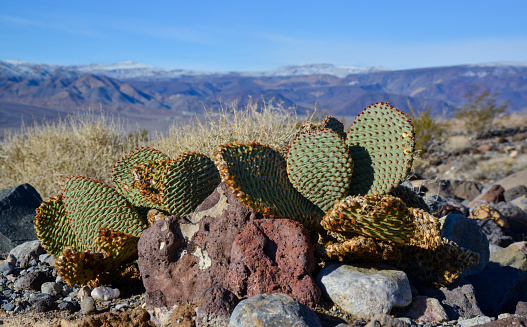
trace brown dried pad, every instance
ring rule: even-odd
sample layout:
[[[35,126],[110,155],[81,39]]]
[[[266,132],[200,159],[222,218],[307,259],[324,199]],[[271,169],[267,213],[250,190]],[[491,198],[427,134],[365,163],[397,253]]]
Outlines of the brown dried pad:
[[[497,210],[487,204],[484,204],[471,211],[469,218],[480,220],[489,218],[495,221],[500,227],[505,228],[509,228],[509,224],[507,219]]]

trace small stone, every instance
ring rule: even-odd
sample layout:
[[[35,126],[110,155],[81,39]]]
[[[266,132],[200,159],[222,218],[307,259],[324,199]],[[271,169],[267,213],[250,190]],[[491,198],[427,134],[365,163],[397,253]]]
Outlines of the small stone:
[[[34,307],[34,308],[36,312],[46,312],[54,310],[58,309],[57,308],[57,306],[55,302],[51,299],[45,299],[35,302]]]
[[[43,254],[42,253],[39,257],[39,260],[40,262],[49,264],[51,266],[55,266],[56,260],[53,256],[47,253]]]
[[[84,286],[79,289],[75,291],[74,290],[74,295],[76,295],[79,300],[82,301],[86,296],[90,296],[92,289],[86,286]]]
[[[418,296],[413,298],[412,302],[409,306],[404,309],[403,314],[406,318],[407,317],[414,319],[419,323],[439,322],[448,321],[448,316],[444,309],[438,300],[434,298],[423,296]]]
[[[61,294],[62,290],[62,286],[61,285],[54,282],[45,282],[47,283],[43,283],[41,287],[41,292],[47,294],[51,295],[53,297],[57,297]]]
[[[52,296],[48,294],[42,293],[31,293],[28,299],[30,303],[36,303],[36,302],[49,299],[52,300]]]
[[[470,327],[490,322],[495,320],[495,318],[484,316],[479,316],[470,319],[460,320],[459,319],[457,323],[459,327]]]
[[[527,256],[516,247],[508,247],[497,251],[491,252],[489,261],[487,265],[488,268],[494,268],[502,266],[510,266],[519,269],[523,271],[527,271]]]
[[[13,311],[15,308],[16,307],[15,304],[11,303],[6,303],[2,305],[1,308],[6,311]]]
[[[117,298],[121,295],[119,289],[115,288],[113,289],[109,287],[105,286],[100,286],[95,288],[91,291],[91,296],[96,299],[107,300],[109,300]]]
[[[124,302],[116,304],[114,308],[117,310],[126,309],[124,308],[129,308],[130,306],[128,302]]]
[[[92,296],[85,296],[81,302],[80,307],[81,305],[81,310],[82,314],[87,315],[91,314],[96,312],[96,308],[95,301]]]
[[[399,318],[394,318],[387,314],[382,313],[377,315],[369,322],[369,323],[364,326],[367,327],[375,327],[380,326],[385,327],[410,327],[413,325],[412,324],[404,320],[398,319]]]
[[[59,304],[59,309],[63,311],[75,312],[79,310],[79,305],[70,301],[64,301]]]
[[[487,201],[492,203],[496,203],[505,201],[504,194],[505,190],[501,185],[495,184],[494,184],[484,193],[480,199],[481,200]]]
[[[241,301],[234,310],[230,318],[229,327],[255,326],[278,327],[286,326],[305,327],[322,327],[321,322],[315,313],[307,306],[302,304],[287,294],[279,293],[265,293]]]
[[[7,276],[7,275],[12,273],[15,269],[14,265],[11,263],[7,261],[4,262],[0,264],[0,274]]]
[[[527,196],[527,187],[524,185],[518,185],[509,189],[504,192],[504,197],[506,202],[510,202],[517,198],[521,196]]]
[[[515,314],[517,315],[521,315],[522,316],[527,317],[527,302],[521,301],[519,301],[516,306]]]

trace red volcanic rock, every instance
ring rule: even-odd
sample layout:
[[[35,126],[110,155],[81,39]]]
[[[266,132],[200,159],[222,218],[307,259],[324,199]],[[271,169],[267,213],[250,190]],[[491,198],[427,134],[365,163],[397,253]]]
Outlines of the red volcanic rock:
[[[162,307],[171,308],[175,305],[184,305],[195,302],[203,298],[207,290],[215,286],[229,288],[226,279],[230,261],[231,247],[235,238],[245,227],[248,222],[262,216],[236,199],[222,182],[210,197],[205,200],[195,213],[188,215],[167,217],[155,222],[151,227],[144,231],[138,243],[139,267],[146,292],[145,301],[149,309]]]
[[[484,200],[492,203],[496,203],[500,202],[505,201],[504,194],[505,190],[501,185],[495,184],[494,184],[486,191],[480,199],[480,200]]]
[[[240,295],[250,297],[264,293],[286,293],[303,303],[311,306],[319,300],[321,294],[311,274],[314,270],[316,264],[314,256],[314,251],[309,239],[309,235],[301,223],[286,219],[264,219],[250,222],[241,234],[237,236],[232,246],[230,267],[227,279],[232,289]]]

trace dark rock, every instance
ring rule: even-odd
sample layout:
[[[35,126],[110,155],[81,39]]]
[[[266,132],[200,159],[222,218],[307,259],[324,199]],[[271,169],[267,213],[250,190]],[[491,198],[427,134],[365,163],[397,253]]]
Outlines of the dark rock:
[[[46,252],[37,239],[33,241],[29,241],[19,245],[14,248],[9,253],[17,258],[17,265],[21,268],[27,268],[38,264],[40,255],[46,253]]]
[[[42,199],[36,190],[30,184],[23,184],[16,187],[9,189],[0,190],[0,252],[7,252],[18,245],[28,241],[37,239],[34,227],[34,219],[36,215],[36,209],[40,206]]]
[[[463,272],[463,276],[472,273],[483,270],[489,261],[489,242],[486,235],[476,221],[461,215],[449,215],[441,219],[442,227],[442,236],[456,243],[460,246],[479,254],[479,264],[472,266],[467,270]]]
[[[0,275],[4,275],[4,276],[9,274],[15,270],[15,267],[9,262],[5,261],[5,262],[0,263]]]
[[[59,308],[61,311],[76,312],[80,309],[80,307],[77,303],[66,301],[64,301],[59,304]]]
[[[527,301],[527,273],[513,267],[505,266],[496,268],[489,269],[464,277],[474,288],[477,302],[482,312],[488,316],[496,316],[501,313],[514,313],[516,308],[517,301]]]
[[[482,232],[486,234],[488,239],[489,243],[492,243],[501,247],[506,247],[513,243],[514,239],[510,236],[505,234],[498,224],[492,219],[488,218],[483,220],[475,220],[481,228]]]
[[[180,217],[172,216],[156,221],[152,226],[144,231],[138,244],[139,266],[146,292],[145,300],[147,308],[162,307],[170,308],[175,305],[183,305],[195,302],[203,298],[207,290],[214,286],[229,288],[226,278],[230,261],[232,243],[237,235],[243,230],[248,222],[257,218],[263,218],[261,214],[251,209],[234,197],[225,184],[221,183],[211,196],[205,200],[209,209]],[[216,204],[211,206],[212,199],[216,199]]]
[[[527,196],[527,187],[524,185],[518,185],[509,189],[504,192],[504,197],[506,202],[510,202],[515,199],[519,197],[524,195]]]
[[[508,221],[510,230],[516,233],[523,235],[527,235],[527,213],[517,206],[511,203],[503,202],[498,202],[500,203],[492,204],[492,207],[499,211]],[[523,241],[522,236],[515,240],[518,241]]]
[[[57,304],[51,299],[45,299],[35,302],[34,307],[35,311],[38,312],[46,312],[54,310],[58,309],[57,308]]]
[[[249,222],[243,232],[236,237],[232,246],[230,267],[227,279],[233,291],[242,296],[250,297],[264,293],[284,293],[292,296],[301,303],[312,306],[320,299],[321,293],[311,275],[315,269],[316,265],[313,247],[309,239],[309,234],[301,223],[286,219],[264,219]]]
[[[317,327],[322,326],[320,321],[316,314],[308,307],[295,300],[287,294],[277,293],[269,294],[265,293],[241,301],[234,310],[230,318],[229,327],[255,326],[278,327],[288,326],[305,327]]]
[[[36,270],[24,275],[19,277],[15,283],[15,288],[23,289],[27,289],[31,290],[40,291],[43,283],[47,282],[51,282],[55,281],[55,276],[54,278],[51,271]]]
[[[494,184],[484,193],[480,199],[480,200],[487,201],[492,203],[496,203],[505,201],[504,195],[505,189],[501,186],[502,185]]]
[[[221,287],[216,287],[211,288],[206,292],[201,305],[196,310],[196,327],[213,327],[228,326],[230,317],[234,309],[239,302],[239,300],[234,293]]]

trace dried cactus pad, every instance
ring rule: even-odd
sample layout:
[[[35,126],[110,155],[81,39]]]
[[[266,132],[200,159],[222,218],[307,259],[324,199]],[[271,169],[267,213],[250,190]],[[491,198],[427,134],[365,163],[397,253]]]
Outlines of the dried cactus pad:
[[[409,241],[413,237],[414,231],[414,226],[409,211],[401,200],[390,195],[366,195],[364,196],[349,196],[343,199],[334,206],[324,217],[321,223],[322,227],[327,230],[350,236],[350,237],[360,235],[383,241],[389,241],[399,245]]]
[[[45,250],[56,258],[67,246],[78,248],[76,236],[69,223],[63,204],[62,195],[60,195],[43,202],[37,210],[37,214],[35,218],[35,229],[37,236]]]
[[[341,138],[338,133],[328,129],[314,132],[305,132],[297,136],[290,146],[287,158],[287,170],[289,179],[295,188],[303,195],[319,207],[325,212],[332,208],[335,202],[343,198],[347,195],[353,170],[353,164],[348,152],[344,139]]]
[[[162,173],[161,180],[160,194],[164,210],[173,215],[182,215],[190,213],[214,191],[221,181],[220,174],[213,161],[204,154],[191,152],[187,152],[170,162]]]
[[[268,146],[253,142],[246,144],[228,144],[220,146],[215,153],[215,162],[220,172],[221,177],[226,183],[234,195],[247,205],[265,215],[274,218],[287,218],[299,221],[307,228],[316,228],[319,224],[323,212],[295,189],[289,180],[286,169],[286,161],[279,152]]]
[[[100,251],[99,247],[95,243],[96,233],[99,228],[112,228],[116,231],[118,231],[135,236],[140,236],[143,230],[148,227],[130,203],[120,194],[114,189],[107,185],[86,177],[72,176],[65,179],[62,186],[64,207],[71,226],[75,233],[80,244],[79,250],[85,250]]]
[[[117,191],[122,194],[134,205],[138,207],[148,207],[152,204],[145,200],[137,188],[134,188],[134,184],[135,180],[132,174],[132,168],[158,160],[170,160],[170,158],[165,154],[155,149],[147,147],[135,148],[130,154],[129,154],[120,158],[114,165],[112,173],[112,182]]]
[[[415,143],[413,126],[407,116],[390,105],[386,102],[372,104],[357,116],[348,133],[346,142],[355,166],[349,195],[386,194],[403,181],[411,168]]]

